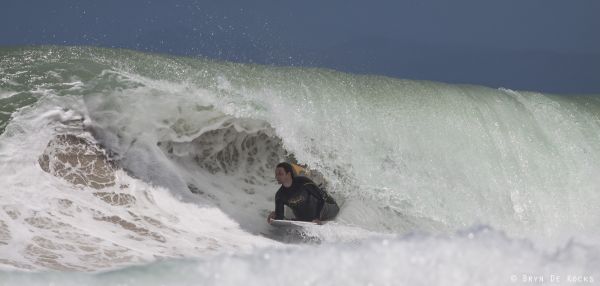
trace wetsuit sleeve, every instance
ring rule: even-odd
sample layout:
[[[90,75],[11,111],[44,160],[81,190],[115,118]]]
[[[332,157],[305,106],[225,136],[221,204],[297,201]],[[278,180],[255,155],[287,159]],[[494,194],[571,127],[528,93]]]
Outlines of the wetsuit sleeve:
[[[275,219],[282,220],[280,219],[284,219],[284,203],[279,191],[276,193],[275,200]]]
[[[312,183],[308,183],[304,185],[306,190],[309,194],[317,199],[317,203],[316,212],[314,217],[319,219],[320,221],[321,217],[321,213],[325,203],[324,194],[324,192],[314,184]]]

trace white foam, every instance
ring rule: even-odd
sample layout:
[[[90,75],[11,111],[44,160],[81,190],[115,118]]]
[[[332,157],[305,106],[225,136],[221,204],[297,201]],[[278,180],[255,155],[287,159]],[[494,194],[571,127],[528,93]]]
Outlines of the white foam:
[[[0,171],[3,175],[0,185],[1,210],[0,219],[4,222],[9,239],[0,246],[3,268],[39,270],[47,269],[96,270],[124,265],[148,262],[163,258],[204,256],[232,252],[246,252],[258,247],[277,245],[275,242],[243,232],[238,225],[217,208],[182,202],[174,197],[170,191],[133,178],[123,171],[117,171],[115,185],[101,190],[108,193],[125,194],[135,198],[134,202],[126,205],[110,205],[94,194],[97,190],[82,186],[75,186],[62,179],[43,172],[38,163],[38,158],[53,135],[64,129],[75,132],[77,127],[65,125],[84,116],[83,100],[76,97],[56,97],[48,96],[33,106],[22,110],[16,115],[0,138],[2,142],[0,150]],[[91,139],[82,129],[79,135]]]
[[[536,284],[573,285],[575,280],[584,285],[595,284],[600,278],[600,254],[599,247],[572,242],[552,251],[539,250],[528,241],[509,239],[500,232],[484,229],[455,236],[437,236],[415,235],[403,237],[372,238],[358,242],[329,244],[281,249],[265,248],[245,255],[222,255],[217,257],[161,262],[139,267],[132,267],[100,274],[86,275],[65,273],[15,274],[3,279],[8,284],[46,285],[52,283],[63,285],[247,285],[450,285],[530,285],[535,278]]]

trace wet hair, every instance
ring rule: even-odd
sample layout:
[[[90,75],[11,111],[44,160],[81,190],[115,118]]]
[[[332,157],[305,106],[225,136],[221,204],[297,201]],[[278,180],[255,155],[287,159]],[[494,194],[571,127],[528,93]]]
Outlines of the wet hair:
[[[294,176],[294,174],[293,170],[292,165],[286,162],[281,162],[275,167],[278,168],[283,168],[286,173],[290,173],[293,179]]]

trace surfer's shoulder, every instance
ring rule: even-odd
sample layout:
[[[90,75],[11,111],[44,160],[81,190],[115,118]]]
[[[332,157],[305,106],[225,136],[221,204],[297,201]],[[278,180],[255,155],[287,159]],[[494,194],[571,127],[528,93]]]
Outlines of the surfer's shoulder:
[[[309,183],[314,183],[310,179],[304,176],[295,176],[294,179],[294,183],[304,184]]]

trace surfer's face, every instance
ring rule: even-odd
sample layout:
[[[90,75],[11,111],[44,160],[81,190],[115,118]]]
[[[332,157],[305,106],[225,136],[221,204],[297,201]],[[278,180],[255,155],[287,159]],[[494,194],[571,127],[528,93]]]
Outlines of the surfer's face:
[[[278,184],[283,184],[285,180],[291,179],[291,175],[290,173],[286,173],[284,169],[280,167],[281,168],[276,168],[275,173],[275,177],[277,181]]]

